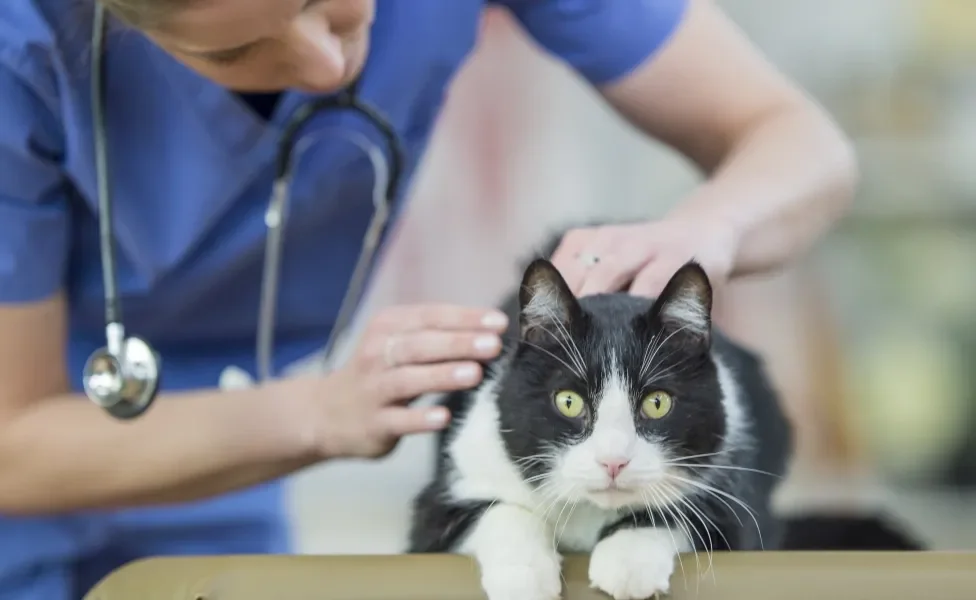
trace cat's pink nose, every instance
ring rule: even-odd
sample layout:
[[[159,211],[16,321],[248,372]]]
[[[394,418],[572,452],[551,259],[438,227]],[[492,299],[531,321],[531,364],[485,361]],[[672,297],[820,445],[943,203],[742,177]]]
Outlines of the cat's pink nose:
[[[628,459],[610,459],[608,460],[601,460],[599,461],[611,478],[611,479],[615,479],[619,474],[630,462]]]

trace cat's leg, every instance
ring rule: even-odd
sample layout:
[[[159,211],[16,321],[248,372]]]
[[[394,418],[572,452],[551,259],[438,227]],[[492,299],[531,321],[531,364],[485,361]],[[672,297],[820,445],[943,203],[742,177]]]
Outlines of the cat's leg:
[[[423,490],[414,502],[407,549],[407,553],[444,553],[454,551],[491,503],[486,501],[452,502],[443,501],[449,495],[441,479],[437,479]]]
[[[532,512],[514,505],[496,504],[483,514],[462,546],[462,552],[472,555],[478,563],[481,573],[481,584],[489,600],[555,600],[560,597],[562,585],[561,568],[561,558],[554,546],[551,533],[546,523]]]
[[[667,594],[670,589],[670,580],[679,553],[692,551],[693,545],[687,536],[679,530],[656,527],[628,527],[618,529],[598,542],[591,554],[589,568],[589,578],[592,587],[599,589],[618,600],[643,600],[659,594]]]

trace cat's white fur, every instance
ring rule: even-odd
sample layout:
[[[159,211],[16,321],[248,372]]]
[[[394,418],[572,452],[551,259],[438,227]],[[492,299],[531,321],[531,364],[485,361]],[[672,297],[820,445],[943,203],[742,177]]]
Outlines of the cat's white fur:
[[[558,457],[549,489],[560,490],[562,499],[555,503],[525,482],[519,468],[509,459],[501,435],[497,401],[497,378],[489,378],[476,393],[472,406],[447,447],[452,466],[450,493],[455,500],[487,501],[494,502],[467,537],[458,551],[474,556],[481,569],[483,587],[490,600],[553,600],[561,595],[560,552],[591,552],[589,576],[592,585],[619,600],[633,600],[667,592],[677,553],[690,552],[694,545],[684,532],[660,528],[619,531],[599,541],[600,530],[617,520],[626,506],[644,506],[640,493],[619,491],[590,491],[608,485],[609,477],[598,461],[618,459],[631,461],[617,478],[619,487],[638,486],[649,489],[665,474],[667,456],[661,446],[638,437],[625,378],[615,369],[603,384],[591,436]],[[740,443],[745,435],[745,420],[734,379],[729,369],[715,358],[727,417],[726,446]],[[508,365],[501,364],[498,373]]]
[[[548,281],[540,281],[533,284],[529,302],[521,309],[522,318],[531,323],[544,323],[549,322],[553,319],[565,319],[565,308],[561,301],[560,291]]]
[[[702,305],[701,301],[694,289],[684,288],[676,291],[675,295],[661,308],[661,316],[663,320],[681,324],[686,330],[700,334],[708,333],[710,326],[710,319],[706,307]]]

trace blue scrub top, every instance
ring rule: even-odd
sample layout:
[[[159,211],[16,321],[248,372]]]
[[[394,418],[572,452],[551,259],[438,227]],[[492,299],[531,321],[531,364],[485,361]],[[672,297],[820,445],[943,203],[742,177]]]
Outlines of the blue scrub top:
[[[190,71],[139,34],[114,28],[107,41],[107,121],[120,286],[126,330],[149,340],[163,355],[163,391],[216,386],[222,368],[232,363],[254,374],[254,342],[265,235],[263,216],[270,190],[276,144],[287,115],[311,95],[295,91],[284,92],[269,120],[258,115],[240,97]],[[86,0],[3,0],[0,4],[0,303],[31,302],[65,288],[71,309],[67,360],[73,386],[80,391],[82,365],[91,351],[104,344],[103,293],[99,255],[89,79],[91,8]],[[379,144],[382,138],[355,114],[320,115],[307,130],[322,132],[299,161],[286,236],[276,332],[277,369],[319,348],[326,338],[350,276],[371,211],[372,170],[366,156],[332,129],[359,130]],[[474,45],[485,0],[378,0],[370,53],[359,87],[362,99],[386,114],[402,139],[407,154],[404,189],[426,149],[447,85]],[[622,77],[651,55],[676,28],[686,0],[504,0],[505,4],[538,43],[596,85]],[[127,518],[134,523],[231,522],[255,515],[280,515],[278,486],[271,485],[190,506],[30,520],[0,519],[0,588],[15,566],[75,558],[108,540]]]

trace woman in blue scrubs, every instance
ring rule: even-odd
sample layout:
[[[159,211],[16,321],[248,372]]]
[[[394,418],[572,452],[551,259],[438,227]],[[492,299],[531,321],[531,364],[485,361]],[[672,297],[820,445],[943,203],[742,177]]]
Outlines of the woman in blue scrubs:
[[[375,317],[348,365],[326,376],[278,381],[258,388],[219,392],[217,379],[228,364],[254,373],[253,351],[265,228],[262,220],[280,128],[292,108],[314,95],[334,93],[358,77],[360,97],[386,114],[405,143],[407,179],[423,156],[446,88],[475,42],[482,0],[103,0],[113,16],[106,49],[108,130],[120,283],[128,331],[147,339],[161,352],[165,373],[160,401],[140,420],[117,423],[82,398],[80,376],[85,358],[104,341],[88,62],[92,0],[3,0],[0,11],[0,598],[59,600],[79,597],[98,579],[127,560],[158,554],[283,552],[289,549],[279,478],[306,466],[335,458],[374,458],[389,452],[401,436],[441,429],[449,415],[402,403],[420,393],[469,387],[482,377],[477,361],[495,355],[504,319],[493,311],[452,306],[400,306]],[[566,238],[555,259],[579,294],[622,288],[652,295],[677,265],[695,256],[716,280],[777,268],[806,250],[840,215],[852,196],[856,170],[848,142],[823,112],[771,67],[709,0],[501,0],[541,46],[588,80],[625,119],[688,156],[710,176],[665,218],[637,225],[577,230]],[[362,152],[339,136],[323,133],[299,164],[281,282],[276,369],[317,350],[331,327],[371,212],[372,171]],[[361,127],[332,114],[314,121],[311,130]],[[596,265],[577,261],[581,252],[602,257]]]

